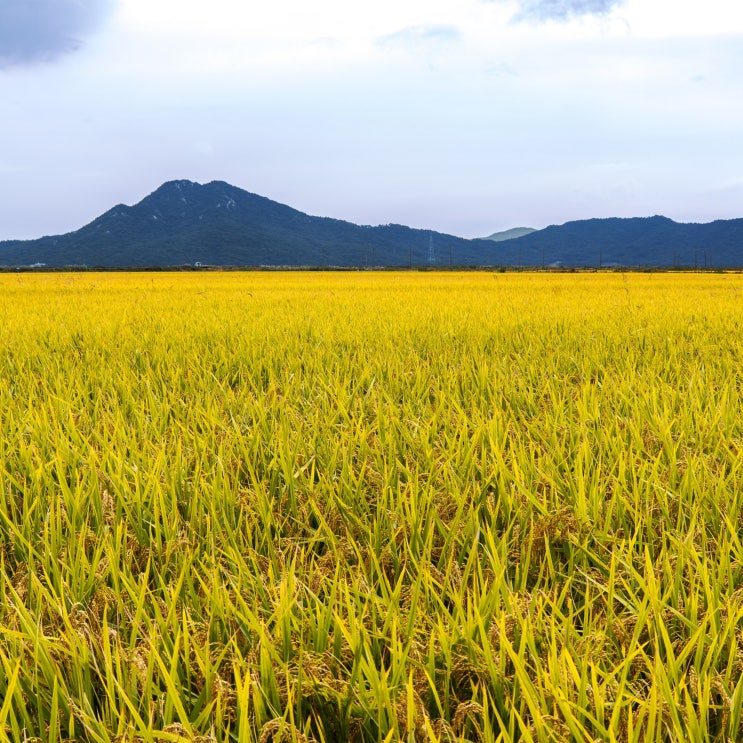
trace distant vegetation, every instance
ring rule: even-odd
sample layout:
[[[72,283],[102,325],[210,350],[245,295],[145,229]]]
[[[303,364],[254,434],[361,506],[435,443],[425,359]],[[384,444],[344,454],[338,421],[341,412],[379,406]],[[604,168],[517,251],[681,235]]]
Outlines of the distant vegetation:
[[[339,220],[311,216],[219,181],[201,185],[186,180],[167,183],[133,207],[118,205],[76,232],[34,240],[0,242],[0,267],[31,266],[47,267],[76,266],[111,268],[196,266],[389,267],[552,267],[743,267],[743,219],[702,224],[679,224],[662,217],[627,219],[601,219],[573,222],[536,231],[521,227],[474,241],[401,225],[361,226]]]
[[[639,275],[222,273],[218,274],[89,274],[0,276],[0,486],[0,733],[9,740],[120,742],[498,741],[720,741],[741,740],[743,591],[742,278],[737,275]]]

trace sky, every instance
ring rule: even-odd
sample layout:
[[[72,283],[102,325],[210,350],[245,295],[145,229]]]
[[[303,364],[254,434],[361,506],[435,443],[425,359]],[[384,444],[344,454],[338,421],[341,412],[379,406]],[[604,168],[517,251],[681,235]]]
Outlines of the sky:
[[[118,203],[135,204],[167,180],[225,181],[312,214],[367,224],[399,223],[474,238],[517,226],[541,227],[591,217],[664,215],[685,223],[743,217],[743,5],[732,0],[290,0],[0,0],[0,239],[23,239],[74,231]]]

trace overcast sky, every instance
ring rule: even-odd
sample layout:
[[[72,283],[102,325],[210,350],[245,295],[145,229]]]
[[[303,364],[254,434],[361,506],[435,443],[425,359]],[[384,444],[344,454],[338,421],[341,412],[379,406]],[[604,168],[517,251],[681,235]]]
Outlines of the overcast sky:
[[[168,179],[223,180],[313,214],[372,224],[395,222],[473,237],[516,226],[541,227],[580,218],[662,214],[683,222],[743,217],[743,7],[740,0],[319,0],[15,0],[0,0],[0,239],[35,237],[75,230],[117,203],[134,204]]]

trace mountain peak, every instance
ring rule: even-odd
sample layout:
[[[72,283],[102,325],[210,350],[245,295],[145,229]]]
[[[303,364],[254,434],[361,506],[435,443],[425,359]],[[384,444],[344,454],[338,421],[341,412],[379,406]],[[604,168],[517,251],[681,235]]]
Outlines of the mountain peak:
[[[0,244],[0,265],[93,266],[99,267],[212,265],[227,266],[377,266],[446,265],[455,262],[473,264],[484,261],[476,242],[424,230],[388,226],[363,227],[344,221],[307,215],[288,206],[221,181],[202,184],[183,179],[168,181],[133,206],[118,205],[79,230],[66,235],[32,241]]]
[[[175,190],[190,189],[197,187],[201,187],[201,184],[185,179],[168,181],[162,184],[156,191],[177,189]]]

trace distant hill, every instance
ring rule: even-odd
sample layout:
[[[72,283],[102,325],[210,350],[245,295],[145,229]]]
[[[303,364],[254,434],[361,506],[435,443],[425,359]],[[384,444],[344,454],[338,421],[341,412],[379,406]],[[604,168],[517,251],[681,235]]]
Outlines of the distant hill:
[[[513,228],[503,231],[494,233],[484,239],[500,242],[524,236],[536,231],[534,228],[520,227]]]
[[[502,258],[509,265],[556,265],[580,267],[615,266],[640,267],[646,266],[669,267],[743,267],[743,219],[721,220],[703,224],[682,224],[661,216],[646,218],[624,218],[594,219],[569,222],[560,226],[552,226],[500,244],[504,252]]]
[[[706,224],[680,224],[664,217],[583,220],[507,238],[509,231],[476,241],[401,225],[361,226],[335,219],[312,216],[217,180],[204,185],[183,180],[168,182],[134,206],[118,205],[77,231],[33,240],[0,242],[0,267],[173,267],[189,265],[236,266],[378,267],[429,266],[572,266],[743,267],[743,218]]]
[[[0,242],[0,266],[85,266],[102,268],[193,265],[240,266],[387,266],[469,264],[490,264],[498,259],[492,243],[482,240],[472,240],[396,225],[369,227],[329,218],[314,217],[263,197],[217,181],[202,185],[181,179],[166,183],[133,207],[119,204],[76,232],[36,240]]]

